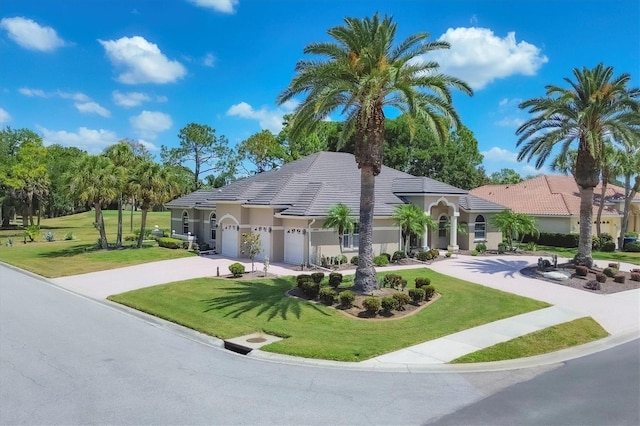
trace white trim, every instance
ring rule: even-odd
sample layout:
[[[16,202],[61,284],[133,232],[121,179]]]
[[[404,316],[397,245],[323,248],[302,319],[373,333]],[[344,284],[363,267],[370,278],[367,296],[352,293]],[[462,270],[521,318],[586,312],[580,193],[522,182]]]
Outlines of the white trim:
[[[219,219],[218,218],[218,223],[222,223],[223,220],[228,218],[232,220],[236,225],[240,225],[239,221],[232,215],[230,214],[226,214]]]

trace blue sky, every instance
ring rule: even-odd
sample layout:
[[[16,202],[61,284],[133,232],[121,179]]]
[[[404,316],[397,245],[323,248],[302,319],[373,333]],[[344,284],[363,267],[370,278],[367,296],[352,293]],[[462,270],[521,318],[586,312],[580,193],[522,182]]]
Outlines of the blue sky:
[[[161,145],[176,146],[179,129],[192,122],[211,125],[218,135],[225,135],[232,146],[264,128],[278,133],[282,118],[294,105],[277,106],[275,99],[291,80],[296,62],[304,57],[302,50],[310,42],[328,40],[327,29],[342,24],[344,17],[365,17],[377,12],[392,15],[398,26],[398,40],[421,30],[430,33],[430,40],[445,39],[451,43],[451,50],[438,52],[429,58],[440,63],[442,71],[467,81],[476,90],[473,98],[457,93],[453,100],[464,124],[475,133],[488,173],[507,167],[526,175],[536,172],[531,165],[516,162],[516,129],[528,116],[516,106],[523,100],[544,95],[545,84],[564,85],[563,78],[572,76],[573,68],[592,67],[600,62],[614,67],[615,74],[631,73],[631,87],[639,87],[640,57],[640,2],[635,0],[517,1],[398,0],[394,1],[358,0],[127,0],[3,0],[0,9],[0,127],[29,128],[42,135],[46,143],[80,147],[94,154],[125,137],[142,141],[156,155]]]

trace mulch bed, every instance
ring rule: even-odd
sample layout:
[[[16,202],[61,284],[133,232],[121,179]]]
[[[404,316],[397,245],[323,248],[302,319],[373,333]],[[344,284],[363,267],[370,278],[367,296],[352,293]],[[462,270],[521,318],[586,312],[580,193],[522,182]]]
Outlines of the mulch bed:
[[[544,276],[542,272],[548,272],[553,271],[553,268],[548,268],[543,271],[539,270],[537,265],[524,268],[520,272],[524,275],[533,278],[551,282],[555,284],[578,289],[589,292],[601,294],[611,294],[640,288],[640,281],[632,281],[630,278],[630,272],[626,271],[621,271],[618,273],[626,276],[625,283],[620,283],[614,282],[613,278],[607,277],[606,282],[600,284],[601,290],[592,290],[584,287],[588,282],[595,279],[595,272],[602,272],[601,268],[592,268],[586,277],[575,275],[575,265],[568,263],[563,264],[558,264],[558,271],[572,272],[571,277],[565,280],[555,280]]]

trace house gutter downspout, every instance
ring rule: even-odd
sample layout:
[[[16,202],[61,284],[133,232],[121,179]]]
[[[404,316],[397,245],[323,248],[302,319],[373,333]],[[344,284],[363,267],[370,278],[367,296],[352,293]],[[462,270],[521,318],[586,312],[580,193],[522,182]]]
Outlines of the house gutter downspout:
[[[311,260],[311,227],[316,221],[315,217],[308,225],[308,231],[307,229],[308,239],[308,259],[307,264],[312,266],[313,262]]]

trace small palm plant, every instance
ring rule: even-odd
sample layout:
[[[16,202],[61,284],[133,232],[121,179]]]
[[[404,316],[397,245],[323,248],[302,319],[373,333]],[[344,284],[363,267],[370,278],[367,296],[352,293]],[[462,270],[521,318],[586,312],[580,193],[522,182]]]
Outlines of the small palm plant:
[[[342,203],[338,203],[329,209],[323,227],[326,228],[332,228],[338,233],[338,237],[340,253],[340,256],[339,265],[343,258],[343,238],[344,234],[353,231],[355,224],[351,210],[348,206]]]

